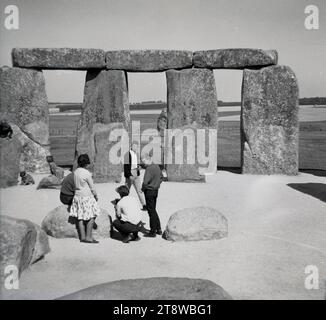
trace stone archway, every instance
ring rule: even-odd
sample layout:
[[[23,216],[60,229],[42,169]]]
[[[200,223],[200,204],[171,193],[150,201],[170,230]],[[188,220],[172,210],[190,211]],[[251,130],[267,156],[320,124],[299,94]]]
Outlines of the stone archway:
[[[182,129],[185,125],[206,130],[217,128],[217,97],[214,79],[212,75],[213,69],[244,69],[242,93],[241,127],[242,145],[242,173],[261,174],[298,174],[298,85],[294,74],[290,68],[277,65],[277,52],[273,50],[266,51],[258,49],[226,49],[202,51],[156,50],[122,50],[105,52],[97,49],[81,49],[61,48],[49,49],[35,48],[33,49],[12,49],[13,68],[2,68],[0,75],[0,113],[1,119],[5,117],[27,136],[29,145],[33,145],[38,150],[31,153],[23,152],[30,157],[25,159],[25,165],[37,162],[38,168],[33,168],[29,171],[37,171],[43,166],[42,157],[48,153],[48,114],[42,69],[66,69],[87,71],[82,112],[78,128],[78,139],[76,147],[76,155],[85,152],[90,154],[94,164],[95,181],[115,181],[122,165],[112,165],[107,161],[104,142],[111,130],[117,126],[128,128],[130,123],[128,96],[128,84],[126,72],[167,72],[168,108],[168,125],[170,129]],[[201,180],[198,161],[190,166],[167,164],[168,179],[174,181]],[[6,150],[2,147],[2,155]]]

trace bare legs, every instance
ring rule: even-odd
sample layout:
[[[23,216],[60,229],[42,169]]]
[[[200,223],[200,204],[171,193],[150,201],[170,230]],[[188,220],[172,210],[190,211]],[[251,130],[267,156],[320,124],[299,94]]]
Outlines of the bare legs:
[[[87,221],[82,220],[78,220],[78,224],[80,239],[81,242],[85,242],[96,243],[92,236],[92,233],[94,225],[95,219],[93,218]]]

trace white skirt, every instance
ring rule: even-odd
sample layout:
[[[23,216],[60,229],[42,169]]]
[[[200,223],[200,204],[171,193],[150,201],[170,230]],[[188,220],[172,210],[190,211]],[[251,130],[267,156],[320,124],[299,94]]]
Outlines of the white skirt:
[[[74,196],[70,210],[70,216],[75,217],[79,220],[89,220],[93,218],[96,218],[100,213],[100,209],[97,202],[94,197],[95,196],[80,197],[82,196]]]

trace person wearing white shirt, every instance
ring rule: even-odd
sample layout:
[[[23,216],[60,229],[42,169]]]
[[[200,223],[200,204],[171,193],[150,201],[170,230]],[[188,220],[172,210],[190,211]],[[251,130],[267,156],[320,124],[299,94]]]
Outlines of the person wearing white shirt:
[[[138,159],[137,152],[136,154],[138,144],[135,142],[133,142],[129,151],[127,155],[126,156],[124,167],[124,175],[126,180],[125,183],[129,190],[130,190],[131,186],[133,186],[134,187],[142,207],[143,211],[147,210],[146,207],[145,201],[144,194],[141,189],[140,173],[138,167]]]
[[[140,240],[138,233],[142,226],[141,218],[142,220],[142,214],[137,201],[134,197],[130,196],[128,186],[122,185],[115,190],[118,192],[121,198],[117,203],[115,207],[116,211],[116,215],[117,219],[113,222],[113,226],[120,232],[123,237],[123,242],[126,243],[133,240],[134,241]]]

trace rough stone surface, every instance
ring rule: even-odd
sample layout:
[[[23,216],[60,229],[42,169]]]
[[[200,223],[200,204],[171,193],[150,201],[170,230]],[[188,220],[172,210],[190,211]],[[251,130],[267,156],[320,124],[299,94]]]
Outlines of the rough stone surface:
[[[45,232],[41,227],[35,224],[36,231],[37,233],[36,237],[36,241],[31,261],[32,264],[35,263],[41,259],[48,253],[51,251],[49,243],[48,235]]]
[[[37,189],[59,189],[61,188],[62,180],[57,177],[54,175],[49,175],[49,176],[42,178],[42,179],[39,183],[37,187]]]
[[[40,71],[16,68],[1,67],[0,70],[0,118],[17,125],[30,139],[39,144],[45,146],[49,146],[49,114],[47,98],[45,88],[45,82],[43,73]]]
[[[13,186],[17,184],[18,180],[19,173],[20,167],[20,159],[22,152],[22,145],[17,137],[13,136],[11,139],[5,138],[0,138],[0,187],[3,188]]]
[[[158,278],[137,279],[133,279],[110,282],[98,285],[81,290],[60,298],[59,300],[232,300],[232,297],[221,287],[209,280],[182,278],[156,277]]]
[[[120,50],[118,51],[110,51],[106,52],[106,59],[107,69],[115,70],[113,69],[121,70],[142,72],[161,71],[172,69],[179,69],[188,68],[192,67],[192,51],[166,50]]]
[[[13,65],[17,67],[48,69],[76,69],[85,70],[95,68],[105,68],[105,53],[103,50],[95,49],[67,48],[13,48],[12,53]]]
[[[84,99],[81,116],[78,126],[77,132],[76,159],[80,154],[84,153],[88,154],[93,165],[97,152],[104,152],[96,148],[94,137],[95,135],[97,144],[101,144],[99,138],[104,133],[95,133],[98,128],[94,129],[94,124],[104,124],[106,125],[119,122],[128,130],[130,120],[126,73],[123,71],[113,70],[107,71],[88,71],[86,78],[86,83],[84,93]],[[106,173],[107,180],[101,178],[100,181],[105,182],[112,181],[108,172]],[[109,163],[106,172],[111,168]],[[96,178],[94,181],[97,182]]]
[[[214,75],[212,70],[202,69],[191,69],[179,71],[171,70],[166,72],[168,97],[167,101],[168,119],[168,129],[182,129],[184,134],[188,130],[192,130],[196,138],[197,134],[196,129],[205,129],[205,134],[208,134],[209,129],[218,130],[218,113],[217,98]],[[166,165],[168,180],[173,181],[204,181],[204,177],[201,173],[200,166],[197,156],[197,151],[199,143],[196,142],[194,151],[196,156],[195,163],[193,164],[186,163],[186,157],[183,158],[183,163],[180,164],[170,161],[175,150],[181,150],[185,155],[187,151],[180,143],[175,143],[175,149],[171,143],[172,140],[167,138],[165,142]],[[214,173],[216,169],[216,164],[211,164]],[[208,139],[206,139],[206,148],[208,151]],[[194,149],[189,147],[191,151]]]
[[[0,280],[3,281],[5,268],[9,265],[17,265],[19,272],[19,274],[24,270],[32,263],[38,260],[47,253],[49,252],[50,248],[49,248],[47,236],[42,233],[37,225],[27,220],[17,219],[5,216],[0,216],[1,223],[0,228]]]
[[[208,207],[195,207],[193,208],[188,208],[177,211],[171,216],[167,224],[163,237],[168,240],[177,241],[190,241],[207,240],[220,239],[228,236],[228,225],[226,217],[215,209]]]
[[[49,173],[49,166],[46,160],[46,156],[50,155],[49,146],[43,146],[35,142],[31,139],[23,132],[19,128],[17,125],[11,124],[13,131],[13,137],[15,137],[20,141],[22,148],[20,159],[20,170],[24,170],[28,172],[41,173]]]
[[[194,62],[194,67],[201,68],[207,68],[218,69],[222,68],[231,69],[241,69],[253,67],[254,68],[272,65],[276,65],[278,60],[278,54],[276,50],[265,50],[257,49],[241,48],[236,49],[222,49],[202,51],[198,51],[194,52],[193,58]]]
[[[41,226],[44,231],[49,235],[56,238],[78,238],[78,234],[76,226],[77,219],[69,217],[69,212],[67,206],[62,205],[49,212],[42,222]],[[96,219],[97,229],[95,229],[93,233],[96,238],[110,238],[111,222],[109,217],[109,213],[105,209],[101,209],[101,213]]]
[[[298,134],[299,130],[298,115],[298,84],[294,73],[289,67],[283,66],[272,66],[257,70],[244,70],[242,96],[242,107],[241,120],[242,172],[250,174],[277,174],[296,175],[298,172]]]
[[[110,141],[109,138],[113,130],[117,130],[121,132],[124,128],[121,123],[112,123],[110,124],[95,124],[93,128],[93,138],[95,151],[94,158],[93,179],[97,182],[104,182],[111,181],[119,183],[121,182],[121,175],[123,171],[123,166],[122,162],[117,164],[113,163],[112,159],[110,155],[110,151],[113,146],[117,144],[117,141]],[[128,147],[128,144],[125,146]]]

